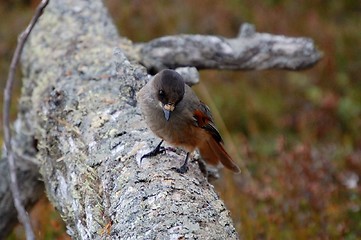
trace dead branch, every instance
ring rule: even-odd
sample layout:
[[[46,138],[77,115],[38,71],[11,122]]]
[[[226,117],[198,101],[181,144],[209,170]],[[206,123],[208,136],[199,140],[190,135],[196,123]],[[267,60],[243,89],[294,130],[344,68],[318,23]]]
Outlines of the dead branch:
[[[10,118],[11,94],[13,86],[14,80],[15,71],[25,44],[33,28],[38,20],[42,14],[44,9],[48,5],[48,0],[43,0],[39,5],[31,21],[28,26],[25,30],[20,36],[18,40],[18,44],[12,59],[8,77],[4,91],[3,121],[4,129],[4,140],[6,148],[7,158],[10,175],[10,188],[18,215],[18,219],[24,226],[26,234],[26,239],[35,239],[34,233],[33,233],[29,217],[21,201],[21,195],[19,190],[13,151],[12,147],[10,125]]]
[[[188,66],[193,66],[199,69],[219,69],[242,70],[284,69],[291,70],[299,70],[311,67],[318,62],[321,57],[321,53],[316,48],[312,40],[308,38],[299,37],[299,38],[268,34],[266,33],[257,33],[252,25],[248,24],[243,24],[237,38],[225,38],[220,36],[198,35],[185,35],[165,36],[137,46],[138,56],[139,61],[149,69],[153,69],[158,70],[166,68],[174,68]]]

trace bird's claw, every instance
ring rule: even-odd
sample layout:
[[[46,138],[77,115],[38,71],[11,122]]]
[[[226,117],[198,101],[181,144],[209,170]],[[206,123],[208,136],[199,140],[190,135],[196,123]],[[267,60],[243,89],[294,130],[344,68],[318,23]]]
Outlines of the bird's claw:
[[[161,147],[153,149],[153,150],[145,154],[141,157],[141,161],[144,159],[142,158],[146,158],[155,156],[161,153],[167,152],[166,151],[166,150],[162,145]]]
[[[157,146],[156,148],[149,152],[143,155],[140,160],[140,166],[142,163],[143,158],[147,158],[155,156],[159,154],[159,153],[163,153],[166,152],[166,148],[160,145],[163,143],[163,139]]]

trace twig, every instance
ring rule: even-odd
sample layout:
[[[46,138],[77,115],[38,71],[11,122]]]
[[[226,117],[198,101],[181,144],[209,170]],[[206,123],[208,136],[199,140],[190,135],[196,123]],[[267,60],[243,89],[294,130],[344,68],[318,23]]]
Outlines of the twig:
[[[49,1],[50,0],[42,0],[37,8],[35,13],[29,24],[25,30],[21,34],[18,40],[18,44],[16,48],[12,59],[4,93],[3,112],[4,138],[6,149],[9,168],[10,174],[10,186],[14,201],[14,204],[17,210],[18,214],[18,218],[20,222],[24,225],[26,235],[26,239],[36,239],[32,229],[29,217],[21,201],[20,192],[18,186],[14,156],[11,143],[10,118],[11,95],[13,87],[15,71],[25,44],[32,30],[39,18],[42,14]]]

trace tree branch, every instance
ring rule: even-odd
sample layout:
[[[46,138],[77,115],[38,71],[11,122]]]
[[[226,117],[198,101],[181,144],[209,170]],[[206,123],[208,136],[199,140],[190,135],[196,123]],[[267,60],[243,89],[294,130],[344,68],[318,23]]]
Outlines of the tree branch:
[[[15,73],[18,62],[25,44],[32,30],[39,18],[42,14],[44,9],[48,4],[48,0],[43,0],[39,5],[31,21],[28,26],[25,30],[20,36],[18,40],[18,44],[12,59],[7,81],[4,91],[3,121],[4,127],[4,140],[6,148],[7,158],[10,174],[10,187],[16,209],[18,214],[18,218],[20,222],[24,225],[25,230],[27,239],[35,239],[34,233],[33,233],[29,217],[21,201],[20,193],[17,180],[16,169],[12,147],[11,139],[10,124],[10,118],[11,94],[13,86]]]
[[[242,24],[238,38],[226,38],[218,36],[196,35],[187,35],[165,36],[137,46],[137,52],[139,61],[149,69],[154,69],[158,71],[165,68],[172,68],[188,66],[193,66],[199,69],[220,69],[243,70],[281,69],[298,70],[308,68],[312,66],[318,62],[322,54],[315,47],[312,40],[308,38],[295,38],[264,33],[256,33],[254,27],[249,24]]]

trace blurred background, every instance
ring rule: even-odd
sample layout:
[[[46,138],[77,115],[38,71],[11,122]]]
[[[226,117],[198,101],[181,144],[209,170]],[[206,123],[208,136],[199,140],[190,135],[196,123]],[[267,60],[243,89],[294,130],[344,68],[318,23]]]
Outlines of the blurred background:
[[[229,0],[225,1],[209,0],[168,0],[158,1],[136,0],[130,1],[104,0],[120,34],[136,42],[145,42],[161,36],[184,33],[218,35],[235,38],[242,23],[247,22],[254,24],[257,31],[296,37],[306,36],[313,39],[324,57],[317,65],[308,70],[296,72],[278,70],[256,71],[229,71],[209,70],[201,71],[201,84],[194,87],[201,99],[211,107],[221,132],[225,139],[226,147],[242,168],[242,175],[233,175],[224,170],[221,178],[213,183],[230,211],[237,230],[247,239],[361,239],[361,233],[361,74],[361,0],[308,0]],[[4,88],[12,55],[16,45],[17,36],[27,25],[39,0],[0,0],[0,85]],[[61,219],[44,196],[30,213],[39,239],[68,239]],[[20,96],[21,76],[19,71],[13,100],[12,117],[16,116],[16,99]],[[8,239],[24,239],[23,229],[18,225]]]

